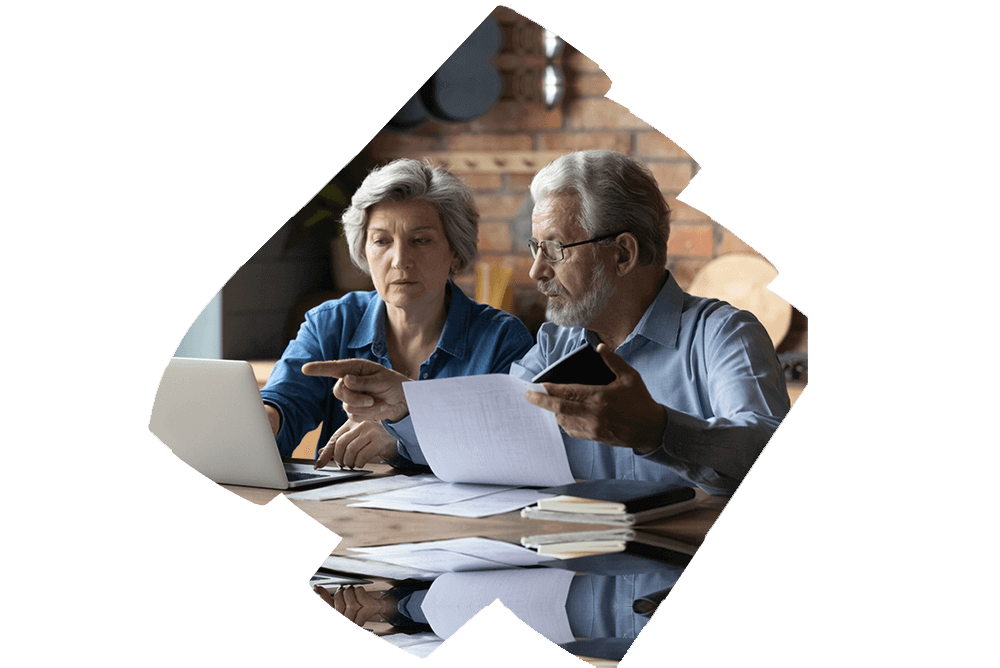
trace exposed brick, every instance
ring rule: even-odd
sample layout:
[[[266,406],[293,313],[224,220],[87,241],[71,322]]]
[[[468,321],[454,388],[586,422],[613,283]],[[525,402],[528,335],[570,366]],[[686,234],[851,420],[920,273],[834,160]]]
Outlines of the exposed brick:
[[[507,219],[513,218],[523,206],[525,201],[525,195],[507,195],[485,194],[477,194],[475,198],[481,214],[484,219],[494,218]]]
[[[690,155],[668,138],[658,132],[644,132],[636,134],[636,148],[635,157],[641,160],[653,158],[677,158],[690,159]]]
[[[538,135],[539,150],[564,150],[568,152],[572,151],[596,149],[616,151],[628,154],[631,150],[631,132],[578,132],[576,133],[544,133]]]
[[[567,87],[566,92],[568,97],[572,98],[591,97],[603,97],[611,89],[612,81],[607,75],[602,72],[589,73],[573,73],[567,77]]]
[[[571,46],[567,45],[567,47],[562,58],[564,67],[575,72],[601,72],[600,66],[594,61]]]
[[[497,190],[501,188],[503,184],[502,174],[463,174],[461,178],[468,186],[474,190]]]
[[[711,216],[676,199],[693,177],[697,165],[686,151],[622,106],[606,98],[612,80],[593,60],[568,45],[561,63],[567,78],[566,102],[551,112],[541,102],[523,103],[504,98],[481,118],[468,123],[446,123],[430,119],[405,133],[384,130],[371,141],[368,152],[381,163],[397,157],[422,158],[431,154],[442,160],[458,153],[517,152],[539,153],[539,167],[552,159],[552,154],[589,149],[613,150],[633,155],[649,166],[671,205],[673,226],[666,262],[682,288],[687,289],[698,272],[712,257],[733,252],[760,254],[729,231],[711,220]],[[524,220],[514,221],[526,205],[534,165],[519,172],[507,163],[480,173],[455,170],[476,193],[476,201],[483,216],[479,238],[480,261],[511,268],[511,309],[534,333],[543,320],[546,301],[529,275],[532,261],[524,245]],[[513,48],[509,42],[494,63],[513,73],[542,67],[544,56],[535,49]],[[791,330],[781,347],[806,352],[808,324],[796,310]],[[497,7],[490,15],[502,22],[508,35],[512,24],[530,24],[524,33],[535,31],[539,27],[507,7]],[[476,274],[474,267],[456,277],[456,282],[469,296],[475,296]],[[234,326],[240,331],[263,331],[258,322],[270,312],[256,312]],[[279,354],[288,337],[282,334],[274,344]],[[280,331],[287,319],[282,315],[275,327]],[[229,350],[230,355],[241,356],[239,351]]]
[[[467,131],[482,132],[511,131],[511,130],[528,131],[534,129],[558,129],[562,127],[563,119],[562,109],[547,110],[542,103],[525,104],[511,101],[500,101],[487,114],[468,124],[462,124]],[[455,131],[462,132],[460,126],[455,126]]]
[[[391,132],[383,132],[378,135],[369,143],[368,148],[376,159],[385,158],[410,157],[418,157],[427,152],[441,151],[442,143],[437,136],[421,136]]]
[[[721,238],[716,251],[716,255],[722,255],[732,253],[749,253],[763,257],[763,256],[723,226],[716,225],[721,232]]]
[[[534,175],[530,174],[511,174],[509,177],[511,188],[516,192],[529,192],[530,184],[533,179]]]
[[[606,98],[587,98],[573,101],[568,104],[566,112],[569,127],[576,129],[621,129],[648,130],[653,128],[632,114],[628,109],[617,103]]]
[[[679,257],[669,257],[666,265],[682,290],[687,290],[691,284],[694,278],[701,269],[708,261],[707,259],[695,259]]]
[[[662,191],[669,192],[679,192],[688,185],[692,177],[692,171],[691,164],[686,162],[676,163],[661,163],[651,162],[647,164]]]
[[[667,201],[671,211],[671,223],[711,222],[711,218],[708,215],[675,198],[668,197]]]
[[[681,224],[679,225],[672,225],[667,249],[668,255],[711,258],[713,254],[713,229],[711,225],[691,225]]]
[[[509,224],[500,222],[482,222],[479,227],[479,242],[478,247],[481,252],[499,252],[504,253],[511,251],[512,241],[512,236]]]
[[[448,150],[457,151],[498,151],[521,150],[531,150],[533,142],[532,136],[528,134],[480,134],[476,135],[461,135],[450,137],[445,140]]]

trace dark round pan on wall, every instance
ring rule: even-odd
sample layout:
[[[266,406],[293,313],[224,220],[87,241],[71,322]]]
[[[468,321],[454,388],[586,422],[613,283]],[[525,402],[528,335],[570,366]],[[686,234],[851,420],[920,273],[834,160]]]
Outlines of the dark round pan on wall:
[[[492,108],[500,98],[503,91],[503,78],[490,61],[503,45],[503,32],[493,19],[488,17],[472,33],[421,88],[419,92],[420,101],[431,115],[443,121],[455,123],[468,122],[480,117]]]

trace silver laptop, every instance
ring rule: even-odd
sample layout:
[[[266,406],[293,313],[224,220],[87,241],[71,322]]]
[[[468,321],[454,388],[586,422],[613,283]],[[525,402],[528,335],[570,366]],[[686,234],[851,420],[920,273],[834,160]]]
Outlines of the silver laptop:
[[[289,489],[360,477],[372,472],[365,470],[341,470],[331,467],[315,471],[311,464],[283,462],[266,415],[252,367],[245,361],[183,358],[176,357],[171,359],[161,380],[152,411],[150,431],[164,442],[184,462],[217,483],[278,489]]]

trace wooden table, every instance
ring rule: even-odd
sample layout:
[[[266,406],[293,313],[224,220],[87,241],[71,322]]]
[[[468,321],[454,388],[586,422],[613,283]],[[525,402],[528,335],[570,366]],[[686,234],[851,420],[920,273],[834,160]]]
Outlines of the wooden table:
[[[467,518],[421,513],[365,508],[349,508],[354,499],[334,499],[327,501],[308,501],[291,499],[296,506],[342,538],[334,553],[347,555],[349,548],[472,537],[483,537],[520,545],[522,537],[539,535],[604,530],[612,527],[579,523],[525,519],[518,511],[480,518]],[[699,546],[729,499],[709,496],[699,492],[699,504],[693,509],[643,525],[641,531],[660,535],[695,548]],[[282,491],[226,485],[227,489],[245,499],[258,504],[266,504]],[[369,620],[363,626],[378,635],[389,635],[399,631],[387,623]],[[364,589],[376,592],[390,588],[394,583],[380,578],[372,578],[373,582]],[[395,471],[386,465],[368,465],[378,477],[396,475]],[[616,666],[618,662],[582,657],[584,661],[596,667]],[[328,600],[332,604],[331,595],[324,592]]]
[[[336,551],[340,553],[351,547],[372,546],[478,536],[519,544],[523,536],[609,529],[609,525],[597,525],[521,518],[519,511],[481,518],[467,518],[421,513],[365,508],[350,508],[353,499],[335,499],[327,501],[305,501],[292,499],[293,503],[307,514],[343,538]],[[727,498],[704,495],[696,508],[643,525],[642,530],[665,536],[693,546],[699,545],[727,502]],[[228,490],[254,503],[265,504],[282,491],[226,485]],[[368,465],[376,476],[394,475],[393,469],[385,465]]]

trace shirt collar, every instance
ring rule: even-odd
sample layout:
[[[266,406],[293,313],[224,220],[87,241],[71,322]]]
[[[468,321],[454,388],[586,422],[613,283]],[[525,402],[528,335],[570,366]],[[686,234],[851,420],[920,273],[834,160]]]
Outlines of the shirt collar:
[[[371,348],[376,355],[382,356],[386,355],[385,342],[385,306],[377,292],[370,292],[371,297],[364,314],[353,334],[348,347],[354,349]]]
[[[639,335],[664,347],[676,348],[677,344],[685,295],[672,275],[668,272],[666,280],[658,295],[647,309],[629,338]]]
[[[447,318],[437,348],[460,360],[465,357],[468,348],[469,322],[471,315],[471,301],[449,278],[449,288],[451,296],[451,301]]]
[[[449,278],[449,286],[451,301],[445,325],[436,348],[456,358],[464,358],[468,347],[468,324],[471,314],[471,301]],[[381,357],[387,356],[385,325],[385,306],[377,292],[371,292],[371,298],[363,316],[349,343],[351,349],[371,348],[373,353]]]
[[[622,344],[624,347],[637,336],[641,336],[658,344],[665,347],[676,348],[677,344],[685,295],[672,275],[668,271],[665,283],[656,297],[644,313],[639,322]],[[596,345],[598,339],[594,332],[587,330],[583,335],[591,345]]]

